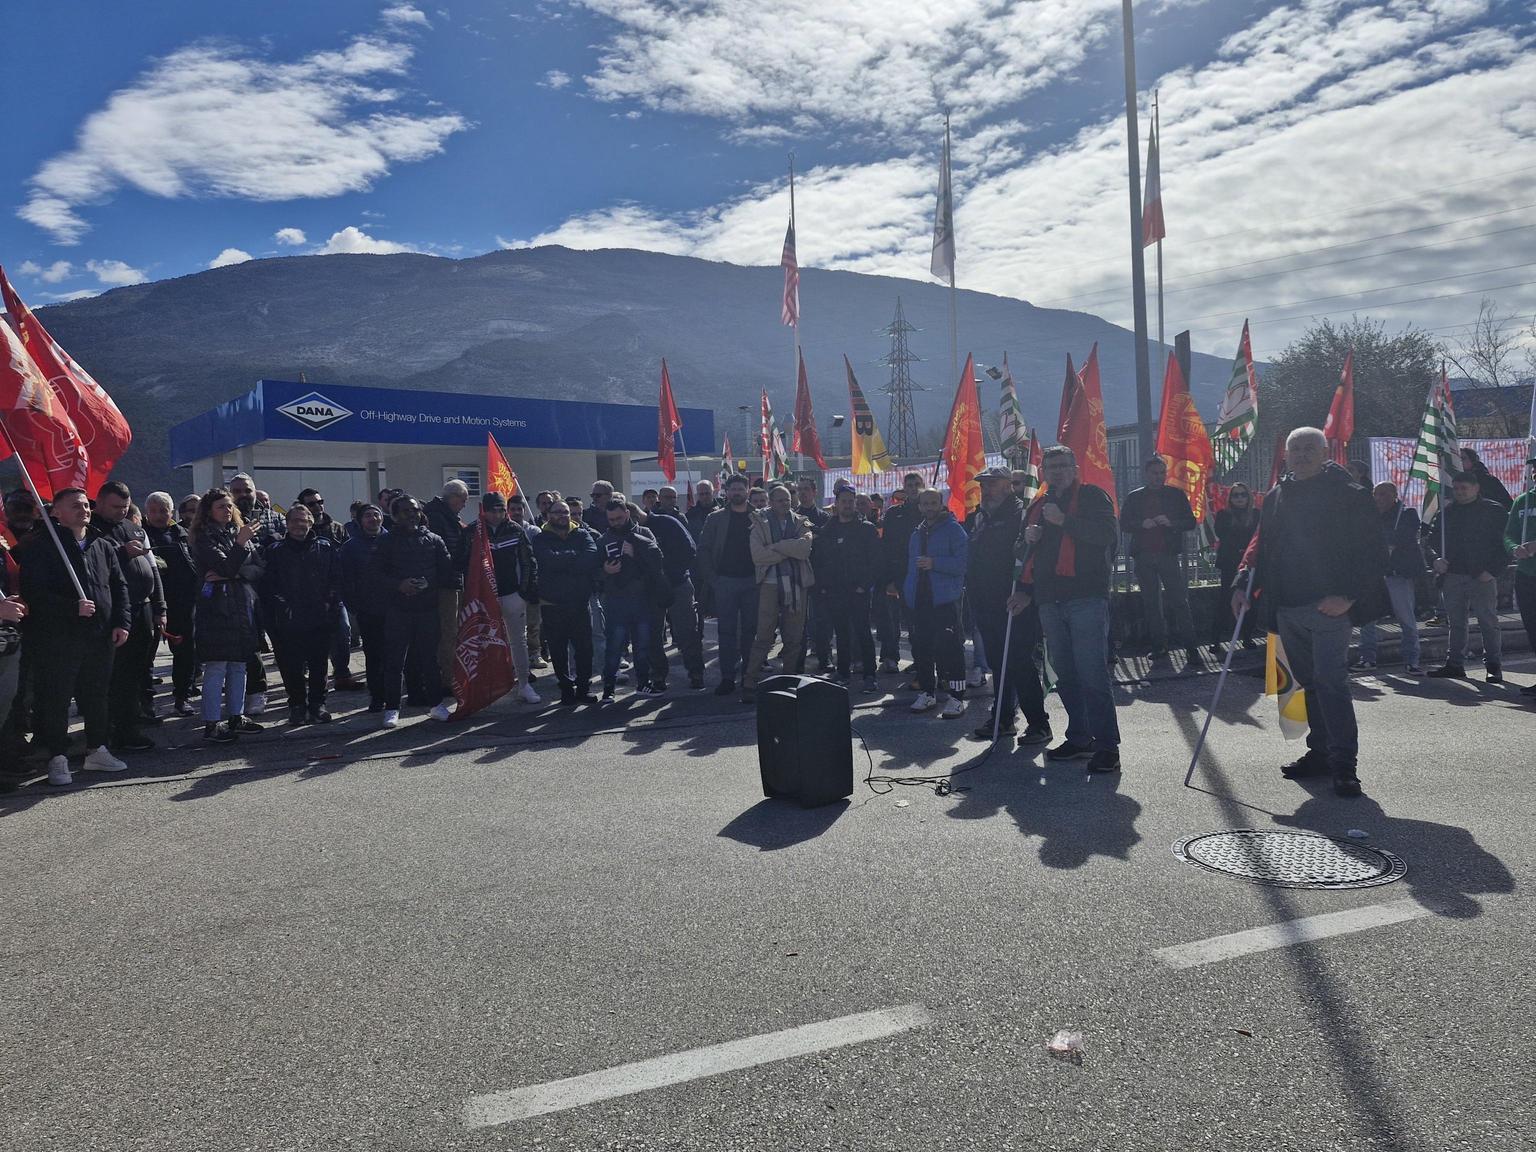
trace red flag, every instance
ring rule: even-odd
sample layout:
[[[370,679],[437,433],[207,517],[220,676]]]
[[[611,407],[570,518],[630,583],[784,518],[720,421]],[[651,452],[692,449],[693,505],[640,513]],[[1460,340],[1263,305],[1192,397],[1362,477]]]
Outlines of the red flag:
[[[1118,508],[1114,473],[1109,461],[1107,437],[1096,343],[1081,372],[1077,374],[1076,385],[1060,442],[1073,449],[1081,481],[1097,486],[1106,492],[1114,505]]]
[[[1161,194],[1158,132],[1155,125],[1149,135],[1148,153],[1142,219],[1142,239],[1144,248],[1165,239],[1165,227]]]
[[[494,437],[488,433],[486,480],[483,491],[496,492],[506,497],[519,494],[521,490],[517,479]]]
[[[1348,461],[1348,445],[1354,433],[1353,370],[1353,348],[1347,352],[1339,383],[1336,389],[1323,431],[1328,443],[1331,460],[1344,467]]]
[[[1285,446],[1288,434],[1282,430],[1277,436],[1268,487],[1265,492],[1272,490],[1279,482],[1284,473],[1285,453]]]
[[[781,309],[781,321],[786,326],[797,326],[799,311],[798,292],[799,278],[793,217],[790,219],[781,256],[781,264],[784,270],[784,285]]]
[[[514,684],[514,675],[506,626],[499,605],[490,551],[486,545],[488,533],[483,512],[472,538],[471,552],[458,618],[453,681],[454,694],[459,703],[454,718],[464,719],[508,693]]]
[[[660,392],[658,406],[658,464],[669,482],[675,483],[676,469],[675,435],[683,426],[674,399],[666,360],[662,359]]]
[[[0,448],[0,459],[8,458],[14,450],[44,500],[51,500],[55,492],[67,488],[88,488],[89,459],[72,420],[46,381],[42,371],[26,351],[21,338],[4,320],[0,320],[0,417],[6,433],[6,444]]]
[[[1210,440],[1190,393],[1177,357],[1170,353],[1165,376],[1156,448],[1168,461],[1168,484],[1187,493],[1195,520],[1199,522],[1206,518],[1207,479],[1214,470],[1214,456]]]
[[[947,469],[947,480],[950,491],[949,508],[958,520],[963,522],[969,513],[979,506],[981,499],[979,482],[976,478],[986,467],[980,412],[980,401],[974,373],[973,357],[968,354],[953,404],[946,433],[942,459]]]
[[[792,451],[810,456],[819,468],[825,470],[827,465],[823,457],[816,425],[803,354],[799,354],[797,390],[794,411],[794,425],[792,437]]]
[[[132,434],[128,424],[109,395],[51,336],[17,295],[0,268],[0,295],[24,346],[62,405],[63,411],[73,423],[78,441],[88,456],[88,476],[84,487],[92,494],[106,481],[131,442]]]
[[[1079,385],[1078,376],[1069,352],[1067,356],[1066,374],[1059,406],[1056,442],[1064,444],[1068,419]]]

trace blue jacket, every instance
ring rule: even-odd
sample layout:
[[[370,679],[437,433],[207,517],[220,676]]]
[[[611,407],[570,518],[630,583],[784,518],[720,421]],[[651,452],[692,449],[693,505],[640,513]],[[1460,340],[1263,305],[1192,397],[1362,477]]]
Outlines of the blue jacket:
[[[918,573],[915,562],[921,555],[933,556],[934,564],[929,576],[935,606],[959,601],[963,595],[968,554],[968,538],[965,530],[947,510],[941,519],[930,526],[920,520],[909,540],[906,573],[902,589],[905,602],[909,607],[916,607]]]

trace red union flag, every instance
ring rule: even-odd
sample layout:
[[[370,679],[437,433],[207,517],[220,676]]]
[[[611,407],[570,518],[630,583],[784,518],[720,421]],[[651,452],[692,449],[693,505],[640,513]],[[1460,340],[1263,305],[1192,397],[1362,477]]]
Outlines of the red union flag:
[[[499,603],[490,553],[486,545],[487,531],[483,514],[473,534],[471,552],[459,614],[455,652],[453,692],[458,702],[455,719],[464,719],[508,693],[515,683],[509,642]]]
[[[1353,349],[1349,348],[1324,427],[1324,434],[1328,444],[1331,459],[1342,466],[1348,464],[1348,445],[1354,434],[1353,367]]]
[[[946,433],[942,461],[946,467],[949,490],[948,508],[961,523],[981,503],[980,484],[976,478],[986,467],[978,392],[974,374],[974,362],[972,356],[968,354],[954,401]]]
[[[93,495],[105,481],[132,441],[132,434],[128,424],[109,395],[51,336],[17,295],[0,268],[0,295],[27,353],[35,362],[74,426],[79,444],[87,453],[89,472],[84,487]]]
[[[51,500],[55,492],[67,488],[87,488],[89,463],[75,426],[11,326],[0,319],[0,417],[6,433],[5,443],[0,445],[0,460],[10,457],[12,446],[44,500]]]
[[[499,446],[492,435],[488,433],[486,482],[482,489],[487,492],[495,492],[507,497],[520,494],[520,487],[516,477]]]
[[[1184,491],[1188,495],[1195,521],[1206,519],[1207,481],[1214,467],[1214,455],[1210,440],[1191,396],[1177,357],[1170,353],[1166,370],[1156,446],[1157,452],[1168,459],[1168,484]]]
[[[668,481],[675,483],[676,469],[675,435],[683,425],[674,399],[667,364],[663,357],[661,371],[661,380],[658,407],[658,463]]]
[[[826,470],[827,466],[824,459],[817,429],[803,355],[798,358],[798,375],[792,438],[792,450],[811,457],[819,469]]]

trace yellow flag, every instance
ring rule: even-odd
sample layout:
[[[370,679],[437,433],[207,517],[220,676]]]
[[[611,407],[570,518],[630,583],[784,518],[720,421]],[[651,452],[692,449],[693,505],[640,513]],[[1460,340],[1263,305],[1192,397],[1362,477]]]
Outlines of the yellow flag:
[[[1303,687],[1295,680],[1278,634],[1270,632],[1267,643],[1265,682],[1265,694],[1277,697],[1280,724],[1283,737],[1289,741],[1303,736],[1309,731]]]
[[[846,354],[845,363],[849,393],[851,418],[853,423],[851,439],[851,471],[858,476],[888,471],[892,463],[871,411],[857,382]]]

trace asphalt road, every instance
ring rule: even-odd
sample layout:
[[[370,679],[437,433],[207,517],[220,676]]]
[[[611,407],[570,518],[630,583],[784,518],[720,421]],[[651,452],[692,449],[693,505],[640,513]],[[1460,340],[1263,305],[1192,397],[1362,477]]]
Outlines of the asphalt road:
[[[1387,671],[1358,683],[1366,797],[1353,801],[1279,778],[1275,766],[1291,756],[1254,674],[1233,675],[1193,789],[1180,786],[1215,678],[1184,674],[1123,689],[1124,774],[1100,778],[1005,749],[954,780],[963,792],[857,786],[851,803],[807,811],[762,799],[750,711],[706,694],[619,704],[601,718],[501,704],[471,722],[376,731],[363,715],[324,729],[269,730],[230,749],[201,748],[190,721],[159,730],[171,749],[68,793],[29,788],[0,798],[0,943],[9,973],[0,1000],[0,1149],[29,1150],[332,1149],[1411,1149],[1536,1147],[1531,881],[1536,858],[1536,708],[1512,688],[1408,681]],[[850,1015],[921,1004],[930,1023],[898,1034],[479,1129],[465,1122],[470,1099]],[[1280,890],[1210,873],[1175,858],[1169,846],[1195,833],[1247,827],[1364,833],[1409,865],[1400,882],[1351,891]],[[862,701],[854,717],[879,773],[914,776],[972,764],[984,747],[964,735],[974,724],[907,715],[903,693]],[[1431,911],[1412,920],[1181,970],[1160,963],[1157,949],[1307,917],[1411,899]],[[1084,1032],[1081,1065],[1051,1059],[1045,1043],[1061,1027]],[[1525,656],[1506,665],[1516,685],[1536,676]]]

